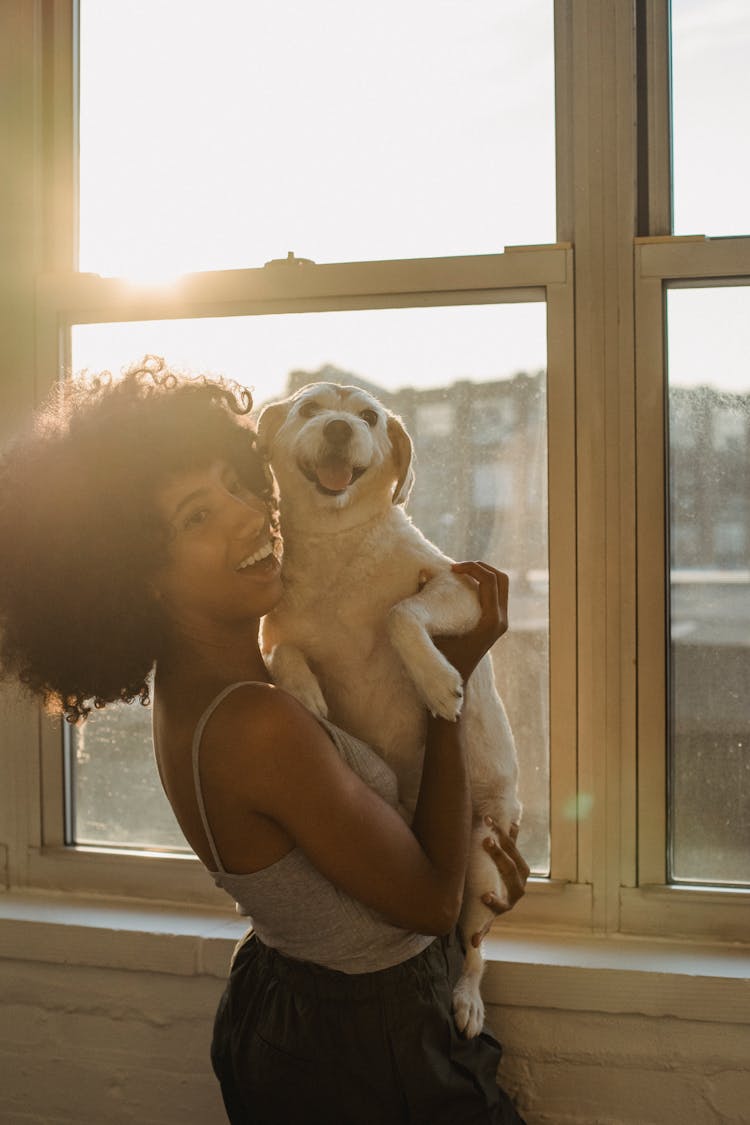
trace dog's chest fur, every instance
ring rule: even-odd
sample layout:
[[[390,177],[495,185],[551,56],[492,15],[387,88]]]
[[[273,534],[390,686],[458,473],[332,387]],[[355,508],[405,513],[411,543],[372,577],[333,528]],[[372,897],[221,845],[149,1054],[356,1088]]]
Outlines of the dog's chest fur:
[[[270,650],[279,640],[301,647],[318,679],[329,708],[329,719],[377,748],[397,770],[404,785],[406,772],[418,780],[426,718],[412,682],[394,653],[385,629],[389,608],[418,591],[420,572],[434,573],[449,569],[450,561],[416,529],[401,508],[391,507],[383,516],[344,532],[298,536],[290,532],[284,560],[284,597],[263,622],[263,647]],[[397,709],[383,704],[388,699],[401,701]]]
[[[296,536],[292,528],[286,541],[283,575],[285,593],[283,599],[266,620],[269,639],[277,632],[276,625],[282,625],[284,640],[294,643],[303,634],[318,647],[331,648],[333,634],[340,629],[369,629],[381,632],[388,609],[400,601],[418,592],[420,570],[432,574],[449,568],[451,562],[419,532],[400,508],[392,508],[383,515],[365,525],[337,533]],[[363,646],[361,634],[356,645]]]

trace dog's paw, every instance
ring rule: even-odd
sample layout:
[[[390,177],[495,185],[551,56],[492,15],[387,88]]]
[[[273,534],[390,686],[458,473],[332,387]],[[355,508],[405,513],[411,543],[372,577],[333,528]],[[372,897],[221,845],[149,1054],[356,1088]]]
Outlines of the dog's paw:
[[[453,996],[453,1008],[454,1022],[458,1031],[467,1039],[475,1038],[483,1029],[485,1012],[484,1005],[479,990],[479,983],[476,976],[463,974],[459,979],[454,989]]]
[[[432,714],[453,722],[459,718],[463,704],[464,696],[463,682],[457,671],[446,661],[446,666],[433,665],[428,674],[415,681],[429,710]]]
[[[327,704],[318,684],[316,682],[285,688],[292,695],[317,718],[324,719],[328,717],[328,709]]]
[[[328,710],[319,682],[302,653],[295,645],[281,644],[274,647],[268,657],[266,662],[275,684],[295,698],[318,718],[327,718]]]
[[[417,602],[416,597],[397,604],[389,611],[387,627],[388,635],[417,691],[426,706],[432,714],[450,721],[456,721],[461,713],[464,695],[463,683],[459,674],[433,643],[413,603]]]

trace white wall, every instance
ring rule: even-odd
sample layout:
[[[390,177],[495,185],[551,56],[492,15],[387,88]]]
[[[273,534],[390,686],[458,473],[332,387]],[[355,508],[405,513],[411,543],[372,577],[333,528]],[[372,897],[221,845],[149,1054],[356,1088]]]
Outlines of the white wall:
[[[135,916],[86,910],[64,896],[51,900],[0,894],[0,1120],[6,1125],[187,1125],[219,1125],[226,1121],[208,1055],[212,1020],[234,939],[242,927],[236,918],[144,908],[139,925]],[[716,949],[702,951],[571,938],[540,940],[516,936],[492,941],[485,984],[490,1025],[504,1044],[503,1083],[517,1097],[529,1125],[726,1125],[750,1121],[750,990],[745,952]]]
[[[221,991],[221,981],[201,975],[189,980],[164,974],[42,964],[22,961],[0,962],[0,1120],[8,1125],[78,1125],[138,1122],[147,1125],[184,1125],[191,1122],[210,1125],[226,1122],[218,1086],[213,1078],[208,1057],[212,1013]]]
[[[501,1074],[506,1090],[518,1096],[518,1106],[527,1111],[527,1125],[713,1125],[750,1122],[750,1028],[672,1018],[562,1011],[555,1009],[494,1008],[489,1019],[506,1047]]]

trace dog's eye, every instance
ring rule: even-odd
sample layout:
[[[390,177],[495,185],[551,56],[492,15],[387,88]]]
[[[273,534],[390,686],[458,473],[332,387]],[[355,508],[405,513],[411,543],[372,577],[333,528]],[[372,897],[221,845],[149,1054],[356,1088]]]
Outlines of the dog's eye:
[[[378,417],[377,413],[371,409],[365,409],[360,412],[360,417],[366,422],[368,426],[373,427],[377,424]]]
[[[299,407],[299,415],[306,418],[311,417],[320,412],[321,408],[315,401],[306,401]]]

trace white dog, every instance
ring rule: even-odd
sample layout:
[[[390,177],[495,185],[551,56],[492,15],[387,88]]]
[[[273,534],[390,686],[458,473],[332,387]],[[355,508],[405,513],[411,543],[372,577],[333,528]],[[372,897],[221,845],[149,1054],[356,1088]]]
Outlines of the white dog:
[[[458,717],[464,701],[460,676],[429,639],[433,635],[461,633],[478,621],[479,606],[473,583],[450,572],[450,560],[421,534],[403,510],[413,482],[413,444],[399,419],[361,389],[322,383],[309,385],[290,398],[263,409],[257,429],[280,486],[285,594],[263,624],[263,644],[274,680],[312,710],[370,744],[394,768],[407,815],[413,814],[420,782],[426,722],[425,708],[452,721]],[[506,830],[520,819],[515,746],[504,708],[496,690],[488,655],[473,674],[467,695],[464,720],[475,818],[460,926],[467,954],[453,997],[456,1025],[470,1038],[481,1030],[485,1013],[479,989],[484,957],[469,939],[489,922],[490,912],[480,899],[488,890],[508,899],[495,865],[482,846],[484,816],[489,814]],[[419,575],[427,572],[430,581],[419,591]]]

